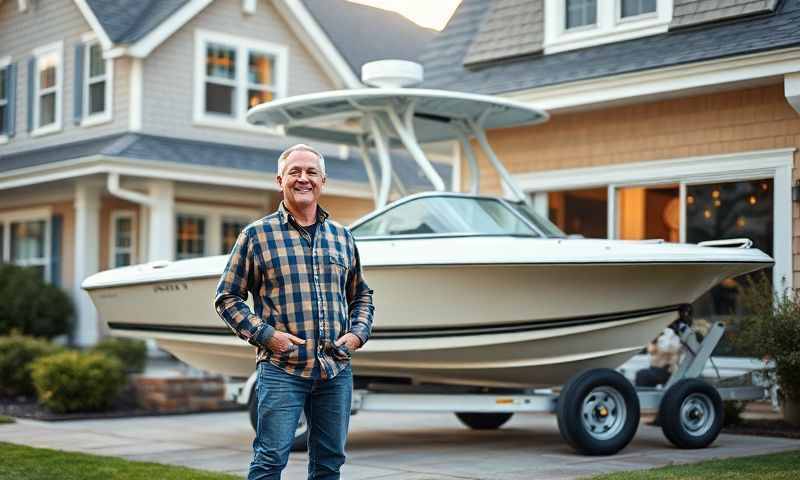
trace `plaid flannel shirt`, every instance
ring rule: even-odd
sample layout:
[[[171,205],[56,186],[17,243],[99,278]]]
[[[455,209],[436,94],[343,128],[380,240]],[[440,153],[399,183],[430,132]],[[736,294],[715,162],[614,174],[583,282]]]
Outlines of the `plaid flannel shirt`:
[[[278,211],[250,224],[239,234],[217,288],[214,305],[219,315],[238,336],[257,347],[257,361],[269,361],[288,373],[309,378],[318,358],[321,378],[332,378],[350,362],[338,361],[332,354],[333,343],[348,331],[354,334],[365,344],[370,334],[373,317],[372,293],[365,281],[354,239],[348,229],[329,219],[327,212],[318,207],[318,223],[312,246],[310,238],[281,203]],[[265,345],[277,329],[306,340],[305,344],[282,354],[273,354]],[[253,295],[253,312],[247,304],[248,292]]]

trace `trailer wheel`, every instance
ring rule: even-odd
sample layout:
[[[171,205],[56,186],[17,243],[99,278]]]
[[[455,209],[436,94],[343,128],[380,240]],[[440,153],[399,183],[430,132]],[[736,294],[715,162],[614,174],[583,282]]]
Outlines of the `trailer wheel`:
[[[497,429],[507,422],[512,417],[513,413],[497,413],[475,412],[456,412],[455,414],[462,423],[472,429],[477,430],[492,430]]]
[[[302,452],[307,451],[308,426],[304,411],[301,412],[291,449],[291,451],[295,451]],[[255,385],[249,398],[248,407],[250,423],[254,431],[257,431],[258,414],[256,390],[255,392]]]
[[[638,397],[633,386],[622,374],[610,369],[591,369],[578,374],[565,384],[558,400],[557,409],[557,416],[559,431],[563,439],[579,453],[589,455],[610,455],[619,451],[629,444],[635,434],[639,424],[640,408]]]
[[[659,417],[664,435],[676,447],[686,449],[693,449],[704,448],[711,444],[718,436],[722,428],[724,411],[722,401],[718,391],[711,385],[701,380],[694,378],[680,380],[668,389],[664,395],[659,410]]]

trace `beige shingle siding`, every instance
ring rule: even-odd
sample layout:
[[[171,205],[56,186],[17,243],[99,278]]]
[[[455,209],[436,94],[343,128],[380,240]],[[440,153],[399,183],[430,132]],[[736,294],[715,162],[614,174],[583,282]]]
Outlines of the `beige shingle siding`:
[[[778,0],[674,0],[673,19],[669,27],[673,28],[690,26],[744,16],[774,11]]]
[[[496,0],[482,22],[478,32],[470,46],[463,61],[464,65],[469,65],[541,52],[543,48],[544,30],[544,0]]]

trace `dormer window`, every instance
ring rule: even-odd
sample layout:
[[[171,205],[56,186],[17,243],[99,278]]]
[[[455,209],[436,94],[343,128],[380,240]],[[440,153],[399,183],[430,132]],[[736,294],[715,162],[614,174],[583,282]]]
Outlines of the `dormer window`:
[[[621,0],[620,5],[620,19],[626,19],[640,16],[642,15],[653,14],[657,12],[657,0]]]
[[[254,106],[286,95],[288,52],[287,47],[256,40],[199,30],[196,34],[195,102],[194,115],[195,123],[201,125],[247,129],[265,130],[265,127],[258,127],[248,124],[245,119],[246,111]]]
[[[584,27],[595,26],[597,19],[597,0],[566,0],[565,18],[566,22],[565,27],[568,30]]]
[[[549,54],[632,39],[666,32],[672,18],[673,4],[672,0],[545,0],[545,32],[544,53]]]

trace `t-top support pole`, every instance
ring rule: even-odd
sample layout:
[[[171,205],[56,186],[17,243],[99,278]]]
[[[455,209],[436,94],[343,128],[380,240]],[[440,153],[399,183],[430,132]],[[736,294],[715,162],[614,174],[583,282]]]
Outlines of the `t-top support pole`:
[[[470,119],[468,123],[473,134],[478,141],[481,147],[483,152],[500,176],[502,180],[517,199],[526,203],[527,205],[532,206],[532,202],[529,196],[525,195],[517,185],[508,171],[498,159],[490,145],[483,129],[482,124],[485,117],[489,110],[486,110],[479,118],[477,122]]]
[[[455,130],[461,143],[462,149],[466,154],[468,162],[468,170],[470,178],[470,184],[469,193],[475,195],[479,193],[479,178],[480,174],[477,160],[468,136],[465,131],[468,127],[462,123]]]
[[[406,149],[416,161],[428,179],[433,185],[434,189],[438,191],[445,191],[446,189],[443,181],[423,152],[415,136],[413,126],[414,103],[410,102],[405,111],[405,124],[400,118],[398,114],[391,105],[385,110],[394,129],[400,138]]]
[[[365,116],[373,139],[375,144],[376,151],[378,155],[381,172],[380,187],[378,191],[376,207],[381,208],[387,204],[391,186],[391,177],[392,171],[389,153],[388,141],[383,134],[375,118],[371,113]]]
[[[371,160],[367,142],[364,135],[357,135],[357,139],[360,155],[364,164],[373,196],[374,202],[377,209],[379,206],[379,196],[378,187],[373,166]]]

